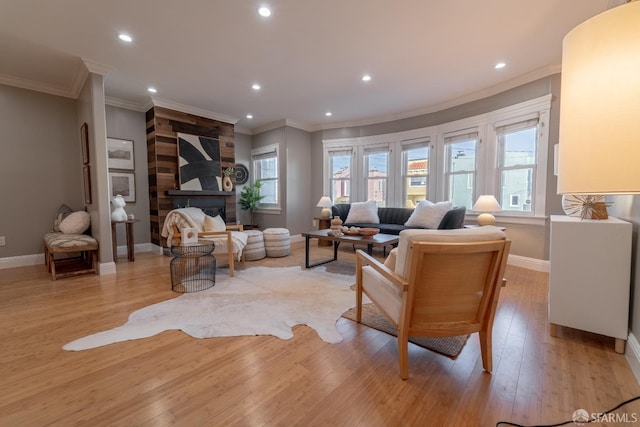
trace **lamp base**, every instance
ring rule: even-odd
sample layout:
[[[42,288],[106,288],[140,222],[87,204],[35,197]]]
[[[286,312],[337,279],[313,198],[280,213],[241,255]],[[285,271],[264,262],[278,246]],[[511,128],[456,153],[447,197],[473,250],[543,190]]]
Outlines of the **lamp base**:
[[[323,208],[320,215],[321,218],[330,218],[331,216],[331,210],[328,208]]]
[[[491,225],[495,225],[495,218],[492,214],[488,213],[482,213],[477,217],[477,221],[478,225],[482,226]]]

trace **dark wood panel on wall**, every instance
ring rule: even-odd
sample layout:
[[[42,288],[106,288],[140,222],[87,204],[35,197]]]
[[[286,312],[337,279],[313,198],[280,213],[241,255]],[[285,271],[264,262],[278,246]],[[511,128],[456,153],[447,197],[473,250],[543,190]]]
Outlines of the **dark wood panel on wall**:
[[[147,125],[148,164],[150,195],[151,239],[154,244],[165,246],[166,242],[160,235],[161,229],[168,212],[173,209],[172,197],[167,195],[167,191],[177,189],[179,180],[178,173],[177,133],[184,133],[215,138],[220,141],[221,164],[222,169],[235,166],[235,140],[234,125],[161,107],[153,107],[146,113]],[[236,223],[236,197],[226,197],[226,209],[227,222]],[[232,181],[235,181],[235,176],[231,175]]]

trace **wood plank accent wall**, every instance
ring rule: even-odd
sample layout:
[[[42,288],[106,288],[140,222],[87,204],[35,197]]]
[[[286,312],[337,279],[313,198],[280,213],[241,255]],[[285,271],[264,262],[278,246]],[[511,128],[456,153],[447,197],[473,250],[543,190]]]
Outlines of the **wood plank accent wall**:
[[[177,133],[184,133],[215,138],[220,141],[221,164],[222,170],[235,165],[235,150],[234,125],[218,121],[160,107],[152,107],[146,114],[146,122],[149,188],[150,198],[150,212],[151,242],[160,246],[166,246],[166,240],[159,235],[167,213],[173,209],[172,198],[167,195],[167,191],[176,189],[179,181],[177,145]],[[226,197],[226,214],[228,223],[236,223],[236,196]],[[235,187],[235,175],[231,177]]]

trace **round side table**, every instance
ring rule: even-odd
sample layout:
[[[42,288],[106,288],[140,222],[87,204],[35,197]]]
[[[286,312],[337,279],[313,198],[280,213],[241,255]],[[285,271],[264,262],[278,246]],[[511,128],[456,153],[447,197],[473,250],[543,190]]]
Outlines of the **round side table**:
[[[197,243],[186,245],[177,245],[170,248],[172,259],[170,263],[171,281],[172,290],[178,292],[196,292],[211,288],[215,285],[215,280],[216,260],[212,253],[215,247],[214,242],[205,241],[201,241]]]

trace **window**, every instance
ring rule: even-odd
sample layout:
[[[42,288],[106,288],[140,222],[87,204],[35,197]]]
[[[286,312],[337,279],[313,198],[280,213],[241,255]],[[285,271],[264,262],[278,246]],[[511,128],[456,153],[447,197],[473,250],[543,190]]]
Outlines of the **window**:
[[[334,204],[346,203],[350,203],[351,188],[352,154],[352,150],[345,150],[343,151],[333,151],[329,153],[330,185],[329,195]]]
[[[406,207],[414,207],[419,201],[427,199],[428,182],[429,172],[429,153],[428,142],[422,142],[403,145],[402,156],[403,191]]]
[[[267,146],[252,150],[253,174],[254,180],[260,179],[263,185],[260,191],[261,195],[265,196],[260,202],[259,207],[264,209],[275,208],[279,208],[279,195],[278,144]]]
[[[498,151],[498,175],[500,180],[499,191],[496,196],[500,202],[503,211],[524,212],[531,212],[533,208],[532,204],[537,165],[537,149],[538,119],[533,119],[496,128],[496,135]]]
[[[374,148],[365,150],[365,164],[366,200],[375,200],[379,206],[383,207],[387,205],[387,185],[389,162],[389,148]]]
[[[324,162],[323,191],[337,203],[350,203],[376,199],[380,206],[401,207],[412,207],[422,200],[435,202],[449,200],[456,206],[466,206],[468,215],[473,215],[472,206],[480,194],[493,194],[500,203],[502,211],[498,213],[501,222],[543,225],[545,220],[546,176],[549,137],[548,132],[551,95],[545,96],[474,116],[426,127],[385,134],[323,140],[323,158]]]
[[[447,196],[446,200],[451,200],[454,206],[465,206],[470,210],[475,200],[476,150],[477,152],[478,132],[471,132],[445,136],[444,140],[445,148],[445,193]]]

